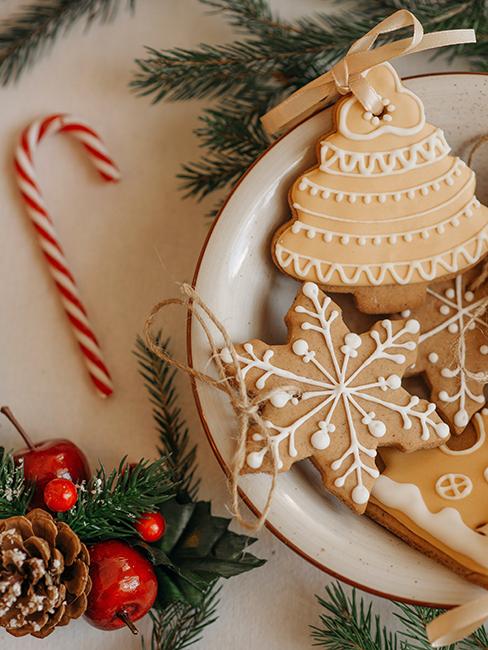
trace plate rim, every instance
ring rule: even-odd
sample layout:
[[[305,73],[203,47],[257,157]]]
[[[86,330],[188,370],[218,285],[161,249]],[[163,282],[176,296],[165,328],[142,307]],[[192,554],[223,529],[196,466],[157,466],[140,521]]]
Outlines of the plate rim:
[[[281,542],[298,555],[316,568],[330,576],[366,593],[392,601],[413,605],[441,609],[451,609],[457,605],[427,601],[399,596],[385,591],[381,591],[342,575],[310,556],[273,525],[271,521],[266,520],[263,525]],[[204,257],[214,230],[224,211],[237,189],[263,157],[269,153],[278,143],[306,121],[314,117],[319,111],[317,111],[300,122],[274,140],[251,164],[242,175],[226,196],[224,201],[213,221],[209,229],[199,253],[192,279],[191,285],[194,289],[197,283]],[[231,476],[231,471],[221,454],[213,437],[204,413],[194,377],[190,375],[192,392],[199,417],[208,442],[220,466],[227,478]],[[488,76],[488,72],[470,71],[445,71],[439,72],[424,73],[402,77],[405,81],[429,77],[469,75],[474,76]],[[194,320],[192,311],[188,308],[186,333],[187,353],[188,366],[193,367],[192,330]],[[242,487],[238,487],[239,496],[252,513],[257,517],[261,517],[261,512]]]

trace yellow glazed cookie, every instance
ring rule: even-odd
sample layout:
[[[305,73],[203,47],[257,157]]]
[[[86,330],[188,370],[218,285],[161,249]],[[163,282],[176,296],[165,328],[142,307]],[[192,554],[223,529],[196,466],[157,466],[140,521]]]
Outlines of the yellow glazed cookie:
[[[465,577],[488,588],[488,442],[487,438],[488,410],[484,410],[474,416],[472,425],[459,437],[436,449],[421,451],[409,456],[390,450],[382,450],[381,455],[387,467],[374,485],[368,509],[369,515],[413,546],[448,566]],[[471,445],[465,449],[460,448],[461,439],[471,436]]]
[[[406,452],[438,446],[449,436],[449,428],[435,412],[435,405],[412,395],[402,388],[401,376],[416,358],[419,323],[412,319],[404,321],[382,320],[361,336],[350,331],[343,322],[340,308],[313,283],[307,282],[299,290],[295,300],[286,317],[289,341],[283,345],[270,345],[257,339],[235,346],[240,372],[249,395],[263,399],[261,415],[268,430],[267,440],[254,426],[248,430],[246,462],[242,472],[258,472],[287,471],[294,462],[310,457],[322,475],[325,486],[357,512],[364,512],[373,484],[379,475],[375,460],[377,447],[393,446]],[[229,349],[223,349],[220,355],[232,377],[236,371]]]
[[[475,198],[475,174],[461,159],[449,155],[450,148],[441,130],[426,122],[422,102],[416,95],[404,87],[392,66],[386,63],[368,70],[367,80],[381,96],[385,110],[378,116],[364,110],[354,96],[349,95],[337,103],[335,110],[335,129],[318,142],[318,165],[298,178],[289,192],[293,218],[275,233],[272,243],[273,258],[279,269],[300,280],[310,280],[331,291],[354,293],[359,309],[368,313],[382,313],[417,306],[424,300],[427,283],[442,278],[447,278],[473,265],[485,255],[488,249],[488,209]]]

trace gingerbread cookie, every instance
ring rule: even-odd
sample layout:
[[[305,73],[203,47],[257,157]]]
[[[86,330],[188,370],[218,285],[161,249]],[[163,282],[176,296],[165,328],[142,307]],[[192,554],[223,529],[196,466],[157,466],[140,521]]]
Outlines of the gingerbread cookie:
[[[435,449],[420,451],[410,456],[401,454],[394,450],[382,450],[381,456],[387,466],[374,485],[367,512],[370,516],[410,544],[481,586],[488,588],[488,441],[486,435],[488,424],[488,409],[474,415],[473,422],[462,435]],[[467,448],[462,448],[460,442],[471,442]]]
[[[278,268],[296,279],[314,281],[326,290],[353,293],[360,310],[366,313],[384,313],[421,305],[427,284],[438,279],[450,277],[477,263],[488,252],[488,209],[475,198],[475,174],[465,163],[449,154],[450,148],[441,130],[426,122],[422,101],[403,85],[391,65],[386,63],[369,69],[367,80],[383,98],[384,111],[377,116],[365,111],[355,97],[350,95],[338,102],[334,110],[334,130],[320,140],[316,153],[320,164],[299,177],[292,186],[289,198],[294,217],[274,234],[271,253]]]
[[[473,291],[468,287],[480,273],[480,269],[476,268],[463,275],[459,275],[452,279],[432,285],[427,291],[427,299],[424,305],[416,310],[403,312],[402,317],[413,317],[421,323],[417,361],[411,373],[423,373],[431,389],[431,398],[437,405],[439,411],[455,433],[461,433],[467,425],[473,414],[484,406],[483,386],[488,383],[488,325],[486,312],[478,313],[488,297],[488,284],[484,283],[481,287]]]
[[[236,347],[237,358],[249,395],[265,398],[261,415],[269,430],[268,440],[252,427],[248,433],[245,472],[273,472],[274,463],[279,471],[287,471],[295,461],[310,457],[321,472],[325,486],[359,513],[364,511],[372,486],[379,475],[375,462],[377,447],[394,446],[405,451],[434,447],[449,436],[449,428],[436,414],[434,405],[409,394],[400,384],[404,371],[415,361],[419,326],[418,321],[380,321],[361,336],[350,331],[343,322],[340,308],[313,283],[307,282],[301,287],[287,316],[288,342],[283,345],[270,345],[256,339]],[[236,373],[229,350],[223,349],[221,357],[231,373]]]

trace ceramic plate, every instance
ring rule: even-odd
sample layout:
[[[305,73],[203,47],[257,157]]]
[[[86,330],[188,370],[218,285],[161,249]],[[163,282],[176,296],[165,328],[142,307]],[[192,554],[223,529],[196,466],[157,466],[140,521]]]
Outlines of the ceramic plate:
[[[277,226],[288,219],[287,192],[293,180],[315,162],[315,141],[331,126],[331,113],[327,110],[306,121],[273,145],[246,174],[229,198],[214,226],[203,249],[195,276],[197,290],[226,326],[233,340],[238,342],[256,337],[275,343],[284,342],[286,335],[283,318],[296,292],[297,284],[274,268],[270,253],[270,239]],[[357,516],[324,491],[310,463],[297,463],[288,473],[280,475],[267,526],[285,543],[306,559],[325,571],[368,591],[394,599],[445,606],[460,603],[483,592],[414,550],[367,518]],[[423,99],[429,121],[444,129],[449,143],[458,155],[465,153],[471,141],[488,130],[486,107],[488,91],[488,76],[473,74],[443,74],[412,78],[406,84]],[[223,468],[227,469],[233,451],[234,418],[224,395],[199,384],[195,390],[196,401],[207,436]],[[252,510],[259,511],[263,506],[269,486],[269,477],[254,474],[241,479],[241,495]],[[196,368],[209,370],[209,350],[194,320],[190,325],[189,352]],[[481,181],[488,171],[488,146],[477,157],[473,165],[478,174],[478,196],[486,203]]]

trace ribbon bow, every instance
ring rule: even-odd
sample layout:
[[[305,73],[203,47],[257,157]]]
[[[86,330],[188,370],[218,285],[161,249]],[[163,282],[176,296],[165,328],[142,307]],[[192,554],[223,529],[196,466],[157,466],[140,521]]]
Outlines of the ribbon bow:
[[[455,44],[472,43],[476,41],[475,32],[471,29],[448,30],[424,34],[422,24],[409,10],[401,9],[379,23],[367,33],[352,44],[344,58],[337,62],[329,71],[302,87],[264,115],[261,120],[266,131],[270,134],[275,134],[293,126],[322,108],[341,95],[352,92],[366,110],[376,114],[380,113],[383,107],[378,94],[368,82],[365,74],[371,67],[404,55]],[[406,27],[413,27],[412,36],[372,49],[378,37]]]

